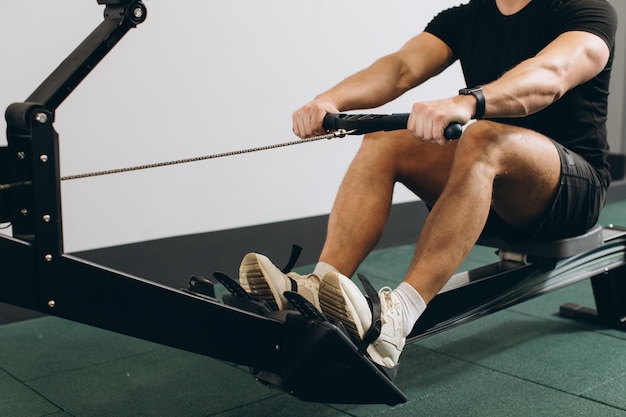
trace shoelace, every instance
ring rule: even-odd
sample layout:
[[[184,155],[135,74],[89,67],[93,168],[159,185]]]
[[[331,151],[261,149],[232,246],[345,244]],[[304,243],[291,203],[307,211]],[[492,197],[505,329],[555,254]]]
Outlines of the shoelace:
[[[379,295],[382,301],[383,299],[385,306],[383,309],[384,313],[380,315],[383,322],[386,322],[386,316],[390,311],[391,314],[400,317],[399,304],[394,302],[392,298],[392,289],[389,287],[384,287],[379,290]]]
[[[383,299],[384,299],[386,304],[387,304],[388,308],[393,308],[394,305],[391,297],[392,289],[389,287],[383,287],[379,290],[379,294],[382,300]]]

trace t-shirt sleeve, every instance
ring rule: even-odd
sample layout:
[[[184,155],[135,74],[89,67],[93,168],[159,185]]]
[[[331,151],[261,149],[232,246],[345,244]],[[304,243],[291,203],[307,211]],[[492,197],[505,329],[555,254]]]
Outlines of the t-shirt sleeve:
[[[424,31],[434,35],[448,45],[458,57],[459,42],[463,29],[463,24],[466,20],[465,18],[467,11],[467,5],[461,5],[444,10],[435,16],[426,27]]]
[[[555,29],[560,34],[570,31],[582,31],[591,33],[597,35],[605,41],[611,51],[614,49],[615,41],[615,37],[618,21],[617,13],[611,4],[606,0],[578,0],[574,1],[566,2],[561,11],[561,15],[558,21],[560,22]]]

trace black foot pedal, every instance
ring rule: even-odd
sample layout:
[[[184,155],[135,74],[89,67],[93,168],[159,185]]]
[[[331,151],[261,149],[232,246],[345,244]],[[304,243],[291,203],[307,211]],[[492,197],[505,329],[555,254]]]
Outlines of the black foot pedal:
[[[303,316],[307,319],[313,321],[328,321],[323,315],[311,302],[301,295],[295,292],[291,291],[285,291],[283,295],[295,308]]]
[[[213,275],[231,294],[224,294],[223,299],[224,303],[228,305],[252,312],[265,315],[272,312],[272,310],[266,302],[254,298],[243,289],[240,284],[224,273],[215,271]]]
[[[190,292],[201,295],[213,298],[216,298],[215,293],[215,284],[207,278],[200,276],[192,276],[189,281],[187,290]]]

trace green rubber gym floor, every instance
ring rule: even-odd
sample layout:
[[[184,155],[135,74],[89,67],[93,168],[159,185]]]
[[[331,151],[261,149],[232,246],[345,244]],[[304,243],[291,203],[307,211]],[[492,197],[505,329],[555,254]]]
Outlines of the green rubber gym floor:
[[[408,397],[408,402],[394,407],[382,405],[345,405],[306,403],[257,383],[246,368],[52,317],[45,317],[0,326],[0,417],[37,416],[289,416],[510,416],[626,416],[626,333],[562,319],[556,315],[560,304],[570,302],[594,306],[590,284],[585,281],[407,346],[402,356],[401,370],[396,383]],[[373,252],[359,271],[370,277],[376,287],[397,284],[389,278],[402,276],[413,250],[411,245]],[[601,222],[626,225],[626,201],[606,206]],[[492,249],[476,247],[462,268],[467,269],[496,260]],[[345,388],[359,390],[358,386]]]

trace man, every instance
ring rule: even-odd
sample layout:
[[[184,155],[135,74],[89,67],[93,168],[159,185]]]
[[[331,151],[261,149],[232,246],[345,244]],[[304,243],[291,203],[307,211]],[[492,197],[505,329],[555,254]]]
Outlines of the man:
[[[355,338],[362,339],[373,320],[366,298],[349,278],[380,238],[388,216],[395,182],[401,182],[432,208],[416,246],[414,257],[403,282],[394,290],[380,289],[382,332],[366,350],[373,361],[382,366],[395,367],[407,337],[422,312],[463,261],[485,228],[510,241],[547,240],[581,234],[597,221],[610,180],[606,158],[608,151],[606,136],[607,100],[617,21],[616,13],[606,0],[473,0],[442,12],[431,21],[424,32],[411,39],[400,50],[381,59],[322,94],[293,114],[294,132],[304,138],[324,133],[321,124],[325,114],[380,106],[434,76],[459,59],[469,88],[452,98],[414,103],[406,131],[367,134],[341,185],[329,221],[327,238],[315,271],[307,276],[281,273],[265,256],[253,253],[245,256],[239,273],[242,286],[255,295],[267,299],[277,309],[290,308],[282,293],[293,289],[305,297],[330,318],[341,321]],[[445,127],[454,121],[466,125],[472,119],[478,120],[467,127],[459,141],[447,142],[443,136]]]

